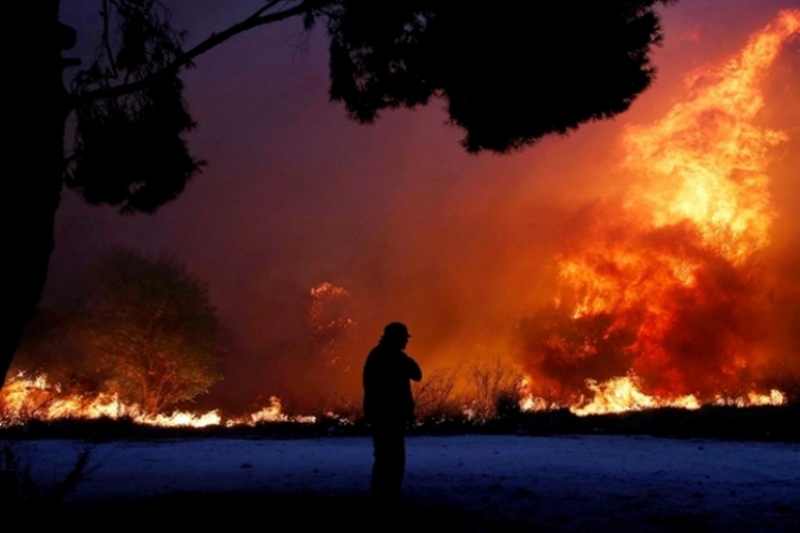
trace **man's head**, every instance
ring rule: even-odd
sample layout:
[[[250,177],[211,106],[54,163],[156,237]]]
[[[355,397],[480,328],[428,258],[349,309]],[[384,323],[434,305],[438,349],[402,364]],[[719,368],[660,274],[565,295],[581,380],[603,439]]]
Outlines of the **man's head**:
[[[403,349],[406,347],[410,335],[405,324],[398,322],[392,322],[385,326],[383,335],[381,341],[386,344]]]

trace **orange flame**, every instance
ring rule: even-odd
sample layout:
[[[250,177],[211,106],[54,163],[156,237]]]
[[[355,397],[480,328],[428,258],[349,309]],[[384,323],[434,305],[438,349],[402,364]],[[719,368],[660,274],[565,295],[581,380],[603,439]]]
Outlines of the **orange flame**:
[[[659,398],[645,394],[640,389],[637,378],[633,376],[625,376],[598,383],[593,380],[588,380],[587,387],[593,393],[593,397],[570,406],[568,410],[579,416],[626,412],[668,407],[692,410],[699,409],[703,403],[694,395],[685,395],[672,398]],[[718,394],[712,403],[716,405],[730,405],[740,407],[773,405],[777,406],[786,404],[785,394],[773,389],[767,394],[760,394],[749,392],[737,398],[726,398]],[[524,411],[544,411],[560,407],[532,394],[526,394],[520,402],[520,408]]]
[[[753,255],[770,244],[769,231],[775,215],[771,207],[766,169],[770,159],[770,149],[788,138],[784,133],[757,125],[756,114],[765,106],[762,83],[785,42],[800,32],[800,10],[782,11],[776,21],[752,37],[739,55],[724,63],[690,75],[686,81],[688,96],[654,124],[627,128],[623,141],[627,154],[624,166],[643,178],[616,210],[597,209],[604,218],[591,221],[588,239],[558,257],[560,293],[555,306],[566,313],[569,321],[537,335],[530,349],[533,379],[541,392],[560,380],[555,370],[597,369],[605,358],[614,361],[605,366],[617,375],[583,376],[604,381],[586,380],[586,387],[596,398],[587,404],[573,392],[568,398],[578,415],[669,405],[697,406],[702,402],[714,402],[722,391],[736,388],[749,379],[750,364],[757,351],[752,322],[757,265]],[[767,395],[750,392],[739,396],[742,404],[781,403],[784,398],[776,390]]]
[[[270,405],[248,415],[224,419],[218,410],[213,410],[203,413],[193,413],[185,411],[175,411],[169,414],[161,413],[153,415],[145,414],[140,406],[122,403],[116,395],[104,394],[85,396],[74,394],[64,394],[58,384],[52,385],[48,382],[46,374],[29,377],[21,373],[8,379],[0,394],[0,427],[4,427],[23,424],[32,419],[40,420],[75,419],[89,420],[103,418],[119,419],[128,418],[139,424],[163,427],[193,427],[198,428],[224,425],[228,427],[243,425],[254,426],[261,423],[276,422],[314,423],[316,419],[312,416],[288,416],[283,413],[280,399],[274,396],[270,398]]]
[[[704,403],[742,406],[783,404],[787,400],[781,392],[762,387],[757,391],[747,373],[756,347],[746,326],[753,313],[750,299],[758,268],[754,256],[770,244],[770,230],[775,216],[770,201],[767,169],[772,147],[788,138],[785,133],[757,125],[757,113],[765,106],[762,84],[786,40],[800,33],[800,9],[783,11],[774,23],[752,37],[741,53],[722,64],[693,73],[685,79],[688,95],[655,124],[628,128],[622,141],[627,152],[624,167],[642,177],[638,186],[627,195],[619,209],[599,208],[585,238],[576,248],[560,253],[558,310],[565,315],[532,342],[523,410],[544,410],[567,405],[577,416],[663,407],[697,408]],[[280,399],[274,396],[264,408],[241,417],[226,418],[218,411],[145,415],[139,406],[123,404],[116,395],[67,395],[43,376],[11,378],[0,393],[0,427],[32,419],[127,417],[139,423],[160,426],[253,425],[266,422],[314,422],[314,417],[289,417],[282,412]],[[328,282],[312,287],[309,314],[314,346],[329,366],[348,371],[354,365],[347,360],[346,337],[356,324],[349,316],[349,292]],[[574,383],[561,384],[559,373],[585,371]],[[749,390],[738,390],[743,381]]]
[[[655,177],[653,189],[638,197],[644,201],[639,206],[632,199],[629,208],[636,208],[650,216],[649,224],[656,228],[689,222],[698,230],[704,244],[735,264],[742,264],[756,251],[769,244],[769,229],[774,215],[769,207],[768,178],[764,171],[769,161],[769,148],[787,138],[784,133],[756,126],[752,121],[764,106],[764,98],[760,88],[764,77],[786,41],[800,30],[800,10],[782,12],[777,22],[753,37],[739,56],[718,67],[690,75],[686,81],[693,97],[674,106],[664,119],[651,126],[630,128],[624,140],[628,153],[626,164],[633,170]]]

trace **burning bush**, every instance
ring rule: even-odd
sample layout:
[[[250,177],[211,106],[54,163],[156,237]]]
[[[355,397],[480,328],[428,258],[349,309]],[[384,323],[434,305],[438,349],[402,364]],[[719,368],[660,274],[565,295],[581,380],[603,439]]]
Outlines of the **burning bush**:
[[[169,259],[150,260],[135,252],[117,249],[109,255],[98,271],[102,289],[86,308],[81,335],[84,348],[98,364],[105,377],[108,392],[117,393],[123,401],[140,405],[146,413],[154,414],[178,403],[187,401],[206,391],[220,376],[216,373],[219,327],[216,311],[209,301],[207,287],[182,266]]]
[[[45,403],[68,396],[72,398],[106,396],[109,404],[134,405],[145,414],[154,415],[205,392],[219,377],[216,371],[219,327],[216,311],[210,303],[206,286],[180,265],[168,259],[151,260],[134,251],[116,250],[108,255],[96,271],[99,287],[79,312],[68,315],[42,314],[29,330],[15,363],[15,370],[34,376],[48,375],[50,386],[41,389],[47,399],[30,408],[46,407]]]
[[[461,367],[436,369],[420,383],[413,385],[417,419],[426,422],[459,421],[485,422],[495,418],[509,416],[519,412],[524,382],[523,376],[516,366],[502,359],[496,358],[488,360],[477,361],[465,371]]]

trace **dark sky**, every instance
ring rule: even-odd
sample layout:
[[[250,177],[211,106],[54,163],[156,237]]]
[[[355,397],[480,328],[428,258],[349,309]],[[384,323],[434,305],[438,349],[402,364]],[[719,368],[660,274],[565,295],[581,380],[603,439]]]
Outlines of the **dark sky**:
[[[571,136],[550,138],[523,152],[506,156],[469,156],[459,147],[460,132],[446,124],[440,101],[427,108],[386,113],[375,125],[363,126],[347,120],[343,106],[327,102],[327,43],[322,27],[304,35],[299,19],[249,32],[202,56],[184,77],[189,108],[200,127],[187,138],[193,153],[209,162],[180,198],[152,215],[120,216],[113,209],[86,206],[75,194],[66,191],[57,218],[57,235],[45,302],[57,306],[74,297],[87,268],[104,251],[119,245],[136,247],[151,255],[171,254],[209,284],[213,300],[244,350],[270,358],[273,350],[291,343],[293,327],[307,308],[309,287],[327,280],[351,291],[355,316],[360,320],[356,344],[361,350],[377,339],[381,325],[391,320],[407,321],[414,337],[408,350],[428,362],[433,356],[456,360],[465,352],[484,350],[481,340],[508,328],[509,308],[520,312],[552,297],[552,255],[575,207],[625,187],[626,179],[614,171],[620,129],[627,123],[647,122],[661,115],[680,89],[682,75],[709,60],[737,52],[750,33],[764,26],[782,8],[799,7],[798,0],[686,0],[664,11],[666,43],[654,56],[660,72],[656,84],[619,119],[587,126]],[[246,15],[261,3],[256,0],[166,2],[174,10],[176,25],[188,29],[188,46]],[[63,1],[62,19],[79,29],[79,55],[92,50],[99,23],[97,1]],[[800,199],[793,188],[784,203]],[[502,349],[498,341],[486,351]]]

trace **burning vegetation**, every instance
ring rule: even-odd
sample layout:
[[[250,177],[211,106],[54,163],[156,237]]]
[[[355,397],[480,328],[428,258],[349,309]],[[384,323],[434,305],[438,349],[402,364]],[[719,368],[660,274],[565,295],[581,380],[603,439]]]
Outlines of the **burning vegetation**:
[[[731,406],[782,405],[800,382],[796,314],[800,313],[800,291],[781,296],[781,284],[788,274],[769,256],[777,214],[771,198],[770,165],[775,148],[789,139],[788,134],[761,124],[768,73],[787,42],[800,34],[800,10],[788,10],[754,36],[737,56],[688,75],[685,94],[659,121],[626,128],[624,170],[637,178],[622,198],[594,203],[580,212],[580,227],[557,253],[556,292],[552,305],[532,313],[520,304],[505,320],[516,324],[516,341],[497,342],[506,350],[490,364],[462,368],[426,365],[426,378],[416,392],[419,409],[430,417],[459,416],[482,421],[509,410],[540,411],[566,407],[579,416],[666,407],[696,409],[706,404]],[[208,391],[220,377],[215,364],[221,330],[203,284],[172,263],[156,263],[150,281],[129,285],[151,266],[141,258],[118,257],[118,271],[111,272],[104,299],[93,301],[96,313],[82,315],[65,330],[50,327],[32,352],[44,354],[10,378],[0,394],[0,427],[32,419],[126,417],[144,425],[171,426],[249,425],[279,421],[314,422],[314,417],[284,415],[280,398],[267,396],[266,406],[234,415],[217,408],[205,412],[185,410],[186,402]],[[266,350],[270,373],[268,384],[293,384],[304,403],[293,398],[291,385],[277,392],[296,413],[313,404],[316,413],[336,409],[331,399],[350,394],[350,406],[360,403],[360,368],[370,340],[363,337],[380,316],[359,302],[360,293],[325,281],[307,292],[299,313],[281,311],[274,327],[287,337]],[[263,375],[247,366],[238,371],[261,386]],[[440,321],[455,331],[459,309]],[[453,347],[441,341],[440,352],[449,357]],[[227,386],[245,388],[240,380]]]
[[[770,299],[769,268],[758,255],[770,245],[770,231],[775,215],[770,204],[768,167],[771,147],[788,139],[785,133],[760,126],[756,117],[765,104],[763,89],[769,69],[786,42],[800,31],[800,10],[782,12],[776,21],[752,37],[741,54],[719,65],[696,72],[686,80],[688,96],[674,105],[664,118],[651,125],[628,128],[625,138],[626,168],[642,177],[635,188],[617,203],[599,204],[584,212],[586,232],[558,255],[559,292],[553,308],[530,318],[523,325],[525,348],[523,363],[530,376],[530,393],[573,406],[578,414],[675,405],[689,408],[730,398],[742,404],[781,403],[784,396],[772,388],[787,370],[776,362],[782,354],[770,353],[769,323],[774,307]]]
[[[19,374],[8,380],[0,397],[0,427],[22,424],[31,419],[46,420],[55,420],[68,418],[90,420],[105,418],[116,419],[127,418],[139,424],[166,427],[201,427],[224,425],[228,427],[243,425],[253,426],[260,423],[281,422],[314,423],[316,418],[307,416],[288,416],[283,413],[280,398],[271,397],[269,405],[251,413],[239,416],[223,416],[219,410],[196,412],[176,410],[151,413],[138,404],[128,404],[122,401],[117,394],[85,394],[65,392],[60,385],[49,383],[46,375],[31,377]]]

